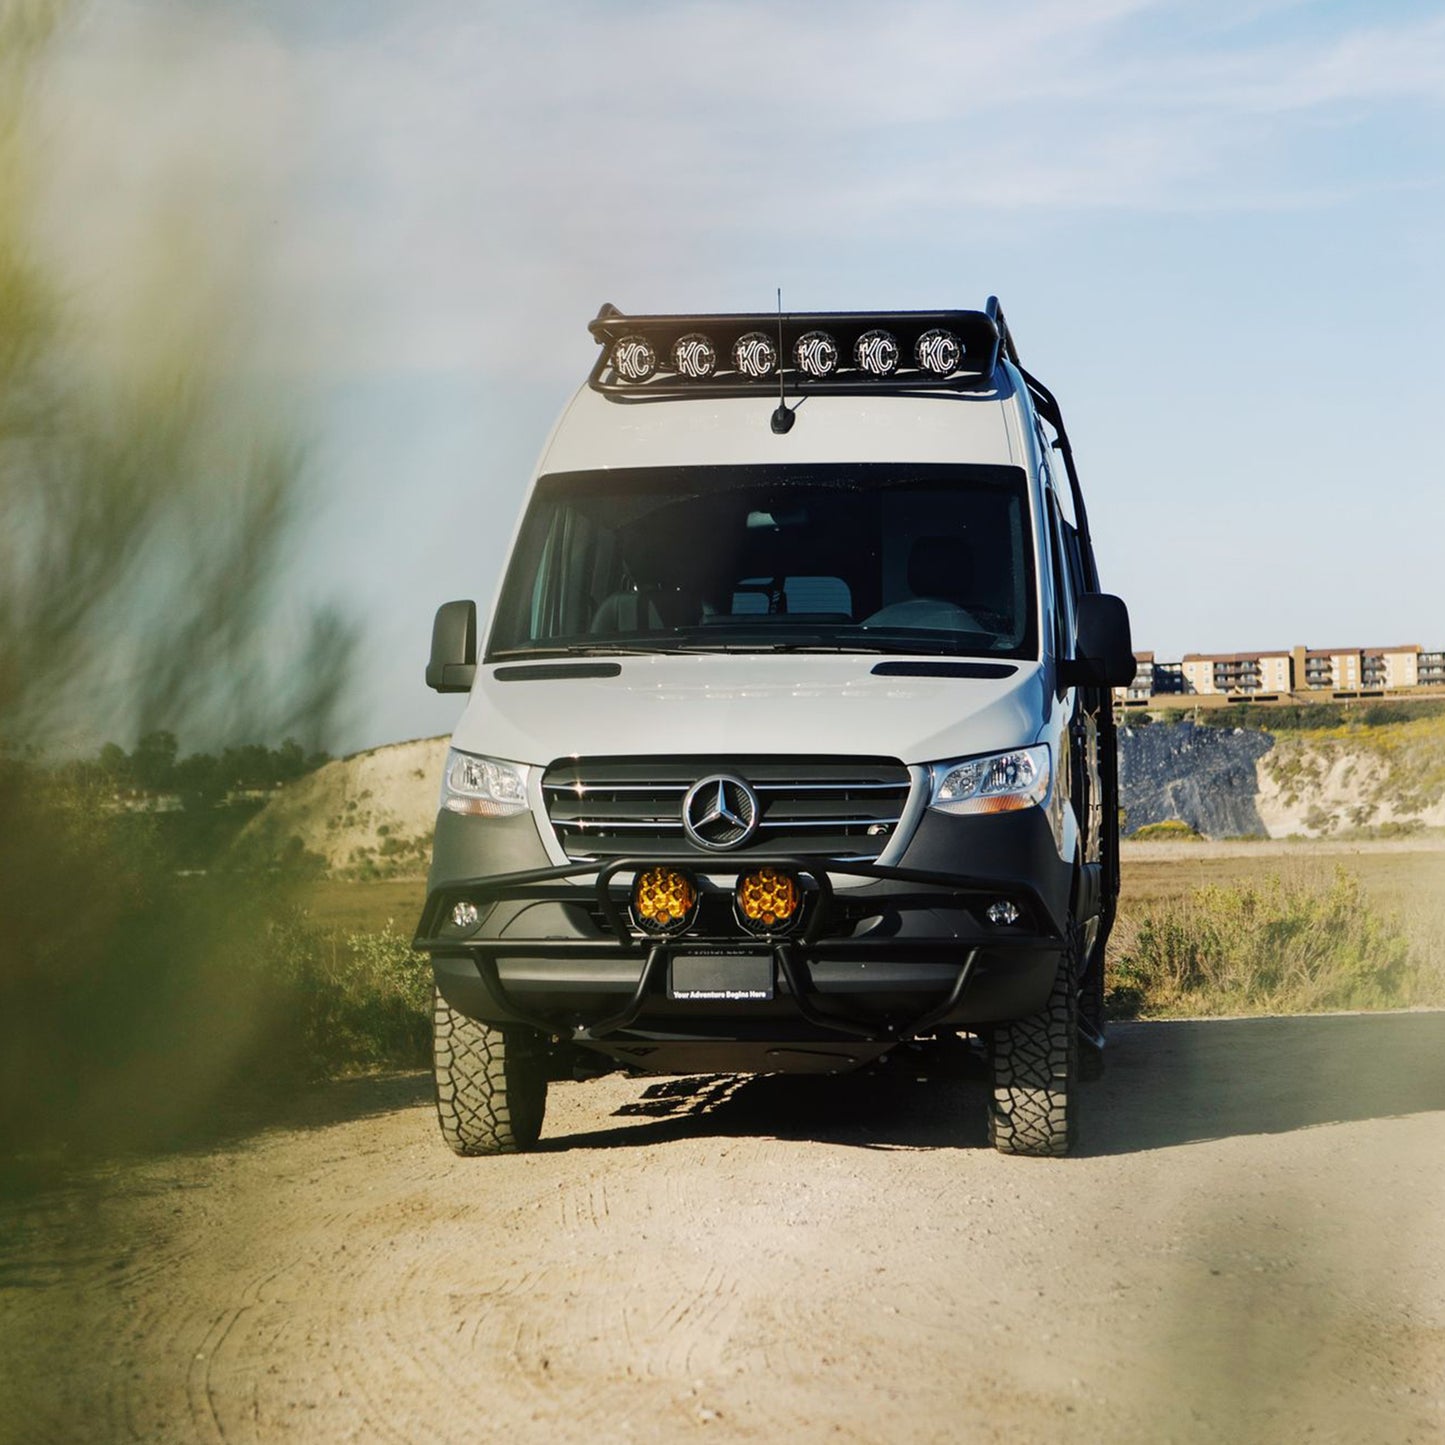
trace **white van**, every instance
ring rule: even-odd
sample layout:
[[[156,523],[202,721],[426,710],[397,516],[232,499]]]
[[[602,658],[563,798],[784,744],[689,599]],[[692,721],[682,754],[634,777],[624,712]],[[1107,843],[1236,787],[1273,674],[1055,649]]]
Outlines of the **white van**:
[[[856,1070],[907,1044],[975,1036],[992,1073],[991,1140],[1005,1153],[1061,1155],[1075,1134],[1077,1073],[1102,1059],[1104,950],[1118,893],[1117,784],[1110,688],[1134,677],[1126,609],[1100,590],[1082,495],[1057,402],[1020,364],[1001,310],[992,297],[982,312],[628,317],[607,305],[589,327],[602,351],[544,448],[485,633],[473,602],[446,603],[436,615],[428,685],[470,694],[446,763],[426,905],[415,942],[435,963],[435,1077],[443,1136],[462,1155],[526,1149],[540,1137],[548,1080],[612,1066],[662,1073]]]

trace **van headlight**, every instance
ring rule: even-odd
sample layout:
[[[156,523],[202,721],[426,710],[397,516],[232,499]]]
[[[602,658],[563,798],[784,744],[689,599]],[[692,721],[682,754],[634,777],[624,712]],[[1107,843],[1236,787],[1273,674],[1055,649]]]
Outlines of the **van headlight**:
[[[1046,744],[979,757],[932,764],[930,768],[932,793],[929,807],[948,814],[978,814],[1016,811],[1043,804],[1049,796],[1051,774],[1049,749]]]
[[[489,817],[505,817],[528,811],[527,784],[529,770],[527,766],[478,756],[452,749],[448,753],[443,775],[440,806],[444,810],[466,815]]]

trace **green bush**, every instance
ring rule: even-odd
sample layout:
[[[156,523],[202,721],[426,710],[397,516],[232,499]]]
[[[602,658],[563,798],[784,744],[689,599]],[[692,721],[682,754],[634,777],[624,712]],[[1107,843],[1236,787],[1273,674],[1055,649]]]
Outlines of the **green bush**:
[[[1287,884],[1272,875],[1258,884],[1210,885],[1193,890],[1186,898],[1154,905],[1136,916],[1121,916],[1111,949],[1111,1009],[1115,1016],[1167,1016],[1302,1012],[1407,1006],[1433,1000],[1439,980],[1417,968],[1400,921],[1371,908],[1355,875],[1339,870],[1326,888]]]
[[[296,1070],[312,1077],[325,1077],[381,1067],[419,1067],[427,1062],[430,1037],[432,974],[428,958],[411,950],[409,939],[398,932],[390,919],[380,932],[337,934],[315,928],[303,912],[294,912],[271,926],[259,965],[275,1000],[276,1017],[271,1033]]]
[[[1142,825],[1132,833],[1128,835],[1131,841],[1164,841],[1197,842],[1203,841],[1202,835],[1183,820],[1171,819]]]

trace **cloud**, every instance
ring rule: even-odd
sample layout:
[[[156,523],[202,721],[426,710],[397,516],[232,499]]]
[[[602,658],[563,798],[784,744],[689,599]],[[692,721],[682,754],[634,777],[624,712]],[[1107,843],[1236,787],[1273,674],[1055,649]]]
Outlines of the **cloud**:
[[[341,0],[311,6],[302,30],[279,1],[273,14],[141,4],[103,6],[104,23],[76,39],[71,100],[143,186],[147,156],[190,142],[227,179],[217,200],[227,236],[255,234],[257,176],[279,223],[263,241],[290,327],[276,343],[276,363],[304,371],[480,369],[549,378],[563,373],[529,338],[573,326],[604,297],[663,305],[736,305],[741,274],[899,256],[921,232],[1008,235],[1009,228],[1104,211],[1168,213],[1334,205],[1383,181],[1366,167],[1336,165],[1317,132],[1321,119],[1345,126],[1403,107],[1435,113],[1445,89],[1445,20],[1297,22],[1277,7],[1220,5],[1188,31],[1176,8],[1149,0],[1052,0],[1023,6],[744,0],[609,5],[393,4],[362,24]],[[1434,178],[1402,162],[1387,183],[1422,184]],[[80,169],[96,195],[105,188],[94,158]],[[253,214],[225,216],[232,190]]]

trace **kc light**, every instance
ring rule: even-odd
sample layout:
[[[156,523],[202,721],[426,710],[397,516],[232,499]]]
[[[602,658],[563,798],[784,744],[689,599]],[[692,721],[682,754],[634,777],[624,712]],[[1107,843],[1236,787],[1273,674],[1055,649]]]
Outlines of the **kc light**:
[[[734,344],[732,354],[734,366],[738,373],[750,380],[764,380],[775,372],[778,361],[778,350],[766,333],[755,331],[741,336]]]
[[[874,376],[885,377],[891,375],[898,367],[901,354],[897,339],[889,332],[878,328],[864,333],[856,341],[854,351],[854,358],[857,368]]]
[[[680,870],[662,866],[649,869],[637,875],[633,884],[632,911],[634,922],[647,933],[668,934],[681,932],[691,923],[696,913],[698,901],[698,888],[691,876]]]
[[[671,353],[673,368],[679,375],[696,380],[706,379],[712,375],[717,363],[717,353],[712,341],[706,336],[699,333],[693,333],[680,338],[674,345]]]
[[[440,806],[444,810],[459,814],[486,817],[505,817],[527,811],[527,768],[521,765],[478,756],[454,750],[449,751],[444,771]]]
[[[736,913],[743,926],[754,932],[768,932],[783,929],[791,924],[798,912],[801,900],[801,891],[797,879],[786,871],[764,866],[740,878],[735,895]]]
[[[1012,812],[1043,804],[1048,797],[1051,777],[1049,749],[1045,744],[976,758],[931,765],[932,795],[930,805],[934,810],[955,815]]]
[[[947,330],[940,328],[933,328],[920,335],[915,345],[915,360],[919,368],[938,376],[947,376],[957,369],[963,358],[965,349],[959,337]]]
[[[799,337],[794,347],[794,359],[798,369],[809,376],[820,379],[831,376],[838,366],[840,357],[838,345],[832,336],[822,331],[811,331]]]
[[[617,373],[626,380],[634,382],[647,381],[656,371],[658,362],[655,350],[645,338],[634,335],[620,338],[613,347],[612,364]]]

